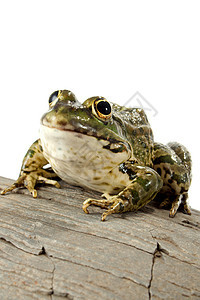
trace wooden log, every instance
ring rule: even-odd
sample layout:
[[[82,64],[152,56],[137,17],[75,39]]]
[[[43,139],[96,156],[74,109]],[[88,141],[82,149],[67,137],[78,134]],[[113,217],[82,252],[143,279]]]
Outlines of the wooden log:
[[[156,208],[154,204],[149,205],[137,212],[131,212],[109,216],[105,222],[101,222],[102,209],[95,207],[89,207],[90,214],[85,214],[82,209],[82,202],[89,197],[99,198],[99,194],[61,182],[62,189],[44,186],[38,187],[38,198],[34,199],[26,189],[19,189],[0,198],[0,299],[108,299],[186,299],[200,299],[200,212],[192,210],[192,216],[184,215],[179,211],[174,219],[168,217],[169,211]],[[0,177],[0,190],[11,184],[12,180]]]

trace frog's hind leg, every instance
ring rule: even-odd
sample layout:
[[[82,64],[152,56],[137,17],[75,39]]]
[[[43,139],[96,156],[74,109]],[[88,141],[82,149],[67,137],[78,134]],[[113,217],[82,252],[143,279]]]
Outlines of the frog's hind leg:
[[[186,147],[179,143],[175,142],[172,142],[167,144],[176,154],[181,160],[181,161],[188,173],[189,181],[191,183],[192,176],[191,172],[192,166],[192,161],[191,156],[189,152]],[[187,192],[185,192],[182,194],[181,203],[183,207],[183,212],[187,214],[191,215],[191,212],[188,200],[188,189]]]
[[[152,200],[156,195],[162,186],[162,181],[159,175],[152,169],[148,167],[133,166],[129,163],[125,163],[123,167],[123,171],[130,175],[132,179],[125,189],[120,192],[119,194],[112,196],[106,193],[102,195],[108,199],[95,200],[97,199],[89,199],[85,200],[83,204],[83,208],[84,212],[88,213],[88,207],[92,205],[98,206],[102,208],[108,209],[102,214],[102,221],[104,221],[108,215],[115,213],[120,213],[128,211],[135,211],[139,209]]]
[[[186,147],[179,143],[175,142],[171,142],[166,145],[171,148],[176,154],[179,158],[180,158],[181,162],[187,170],[191,178],[191,173],[192,163],[191,156],[189,152]]]
[[[182,205],[185,213],[191,214],[190,208],[187,200],[188,198],[188,191],[191,181],[191,159],[190,155],[188,151],[185,147],[180,144],[173,142],[175,143],[170,143],[166,146],[161,144],[155,143],[154,146],[154,151],[153,160],[154,168],[160,175],[163,181],[163,187],[161,191],[162,192],[157,195],[157,199],[161,198],[162,200],[160,204],[160,207],[171,205],[169,216],[174,217],[180,205]]]

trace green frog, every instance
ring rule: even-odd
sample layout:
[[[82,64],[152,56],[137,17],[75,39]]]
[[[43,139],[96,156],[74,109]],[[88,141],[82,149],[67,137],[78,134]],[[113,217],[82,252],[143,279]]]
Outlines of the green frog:
[[[128,108],[109,102],[103,97],[91,97],[81,104],[72,92],[67,90],[59,90],[51,94],[49,98],[49,110],[41,117],[40,138],[33,143],[24,157],[19,177],[15,183],[1,192],[2,195],[19,187],[25,187],[32,193],[33,197],[37,197],[36,184],[42,182],[59,188],[60,184],[55,180],[56,176],[73,185],[91,189],[102,193],[102,199],[86,199],[83,203],[83,211],[89,214],[88,207],[94,205],[105,209],[102,215],[103,222],[109,214],[131,211],[136,211],[156,197],[161,207],[170,206],[169,216],[174,217],[180,205],[185,213],[191,214],[188,202],[188,191],[191,181],[191,157],[187,149],[180,144],[175,142],[165,145],[154,142],[152,130],[144,110],[139,108]],[[51,169],[45,168],[47,164],[51,164]]]

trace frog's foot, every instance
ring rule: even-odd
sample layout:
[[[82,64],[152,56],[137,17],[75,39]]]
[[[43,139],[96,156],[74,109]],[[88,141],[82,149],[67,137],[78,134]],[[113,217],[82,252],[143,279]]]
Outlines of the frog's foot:
[[[46,178],[42,176],[39,176],[37,180],[38,180],[38,182],[47,184],[55,186],[57,188],[61,188],[60,184],[55,180],[53,180]]]
[[[131,170],[134,175],[134,179],[120,192],[116,195],[110,195],[107,193],[103,193],[105,194],[101,195],[107,199],[100,199],[102,200],[90,199],[90,198],[84,201],[83,206],[83,210],[88,214],[88,210],[87,208],[91,205],[99,206],[99,207],[108,209],[102,214],[102,221],[104,221],[108,215],[115,213],[120,213],[130,211],[136,211],[152,200],[158,192],[162,187],[162,182],[160,176],[152,169],[147,167],[137,166],[132,166],[128,165],[127,170]]]
[[[189,204],[187,200],[188,196],[187,193],[185,194],[183,194],[175,196],[176,197],[172,196],[170,198],[170,196],[161,201],[160,205],[159,203],[159,208],[163,208],[166,207],[167,208],[171,207],[169,215],[170,217],[174,217],[176,214],[179,207],[181,207],[181,211],[185,213],[186,214],[191,215],[191,212]]]
[[[102,207],[100,208],[105,208],[108,210],[102,214],[102,216],[101,220],[104,221],[108,215],[115,213],[119,213],[125,211],[125,206],[127,206],[128,202],[129,201],[123,200],[117,196],[110,196],[110,195],[106,193],[106,196],[105,194],[101,195],[108,198],[99,200],[89,198],[83,202],[83,206],[82,207],[85,213],[89,213],[88,208],[88,207],[92,205]]]
[[[182,195],[182,199],[181,202],[183,206],[183,212],[186,214],[191,215],[191,212],[188,200],[188,193],[186,193]]]
[[[169,214],[169,217],[174,217],[176,214],[179,207],[181,203],[181,201],[182,195],[177,196],[174,200],[173,200]]]
[[[182,194],[178,196],[173,200],[169,215],[170,217],[174,217],[178,209],[181,204],[183,205],[183,212],[186,214],[191,215],[191,211],[188,203],[187,200],[188,197],[187,194]]]
[[[58,188],[60,188],[60,184],[57,181],[46,178],[49,177],[56,177],[50,172],[48,172],[44,170],[39,170],[41,171],[36,171],[28,173],[22,173],[22,176],[21,174],[15,183],[14,183],[9,187],[1,191],[2,196],[3,195],[19,187],[26,187],[35,199],[37,196],[37,192],[35,188],[35,185],[38,183],[43,183],[53,185]]]

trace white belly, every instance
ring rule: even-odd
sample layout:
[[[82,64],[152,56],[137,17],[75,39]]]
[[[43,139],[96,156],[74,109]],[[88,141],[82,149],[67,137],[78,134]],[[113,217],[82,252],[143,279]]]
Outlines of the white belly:
[[[73,185],[76,185],[102,192],[114,193],[117,189],[122,190],[127,184],[129,180],[127,175],[119,172],[118,168],[119,164],[129,159],[130,153],[126,151],[115,153],[102,147],[109,144],[109,142],[105,140],[99,140],[95,137],[81,134],[76,132],[70,131],[59,130],[55,128],[51,128],[41,125],[40,132],[40,137],[43,149],[44,156],[48,160],[56,174],[65,181]]]

